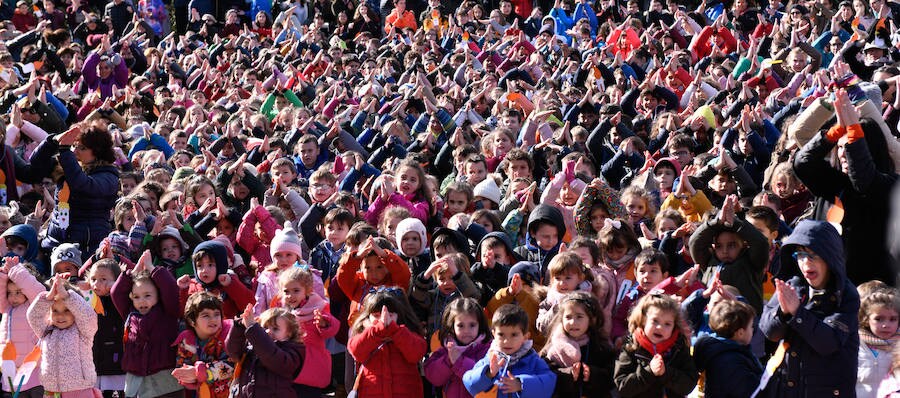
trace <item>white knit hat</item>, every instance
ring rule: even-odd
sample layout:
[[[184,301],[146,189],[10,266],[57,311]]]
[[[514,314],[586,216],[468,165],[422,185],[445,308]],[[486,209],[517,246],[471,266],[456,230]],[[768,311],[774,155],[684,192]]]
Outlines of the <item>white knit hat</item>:
[[[428,240],[426,234],[426,228],[422,222],[422,221],[416,218],[406,218],[397,225],[395,232],[396,241],[398,245],[402,242],[402,237],[409,232],[414,232],[419,234],[422,244],[418,253],[414,253],[417,256],[423,253],[428,243]]]
[[[483,181],[476,185],[474,189],[474,197],[481,197],[492,201],[498,205],[501,203],[501,192],[494,179],[489,177]]]
[[[272,239],[270,247],[270,255],[274,258],[276,253],[281,252],[288,252],[296,254],[298,258],[302,258],[302,247],[300,238],[295,230],[291,227],[290,222],[286,222],[284,228],[278,231],[273,239]]]

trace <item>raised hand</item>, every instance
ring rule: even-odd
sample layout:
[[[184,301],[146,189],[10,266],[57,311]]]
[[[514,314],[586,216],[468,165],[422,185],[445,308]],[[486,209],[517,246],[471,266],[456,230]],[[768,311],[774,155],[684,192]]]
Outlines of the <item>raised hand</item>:
[[[322,312],[318,309],[314,311],[314,322],[316,327],[321,330],[326,329],[331,325],[327,317],[324,317]]]
[[[794,315],[799,307],[800,305],[800,300],[798,294],[794,288],[783,281],[779,279],[775,279],[776,294],[777,294],[779,306],[782,312],[789,315]]]
[[[250,327],[257,322],[256,321],[253,315],[253,304],[248,304],[241,315],[241,322],[246,329]]]
[[[226,273],[227,274],[222,274],[217,276],[217,279],[220,284],[224,287],[226,287],[230,285],[232,281],[232,279],[230,275]]]
[[[501,358],[497,352],[491,352],[490,355],[489,365],[489,369],[490,377],[493,378],[497,375],[502,367],[506,364],[507,360],[506,358]]]
[[[149,250],[145,250],[136,263],[133,272],[137,273],[145,270],[149,272],[153,270],[154,266],[152,262],[152,256]]]
[[[183,275],[177,279],[176,283],[180,290],[181,289],[187,289],[190,287],[191,277],[188,275]]]
[[[171,373],[173,377],[177,379],[180,383],[185,384],[193,384],[197,382],[196,373],[196,367],[194,366],[183,365],[182,367],[174,369]]]
[[[676,286],[681,287],[687,286],[695,281],[699,272],[700,267],[699,265],[695,265],[680,275],[676,277],[675,282]]]
[[[65,132],[59,134],[55,137],[58,143],[63,146],[69,146],[73,145],[78,136],[81,132],[81,128],[77,126],[73,126]]]
[[[524,283],[521,278],[520,274],[514,274],[509,287],[509,291],[513,296],[518,295],[522,291],[524,287]]]
[[[657,376],[661,376],[665,374],[666,369],[664,361],[660,354],[655,354],[652,359],[650,363],[651,370],[653,374]]]
[[[522,383],[520,379],[514,377],[512,373],[508,371],[506,376],[501,378],[499,381],[500,383],[499,388],[500,392],[508,394],[517,392],[522,391]]]

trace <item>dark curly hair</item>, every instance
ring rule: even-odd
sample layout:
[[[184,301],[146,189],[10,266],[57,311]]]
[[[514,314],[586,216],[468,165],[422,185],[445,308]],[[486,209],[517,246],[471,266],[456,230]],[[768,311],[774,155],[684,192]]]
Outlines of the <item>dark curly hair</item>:
[[[115,161],[115,154],[113,150],[113,141],[111,136],[107,129],[100,123],[93,123],[82,126],[82,130],[76,139],[79,143],[92,151],[97,160],[112,163]]]

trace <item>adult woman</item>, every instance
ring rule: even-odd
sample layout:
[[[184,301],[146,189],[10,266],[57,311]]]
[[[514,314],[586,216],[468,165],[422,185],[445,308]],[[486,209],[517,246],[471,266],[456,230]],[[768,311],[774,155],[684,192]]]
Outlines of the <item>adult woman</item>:
[[[56,208],[51,217],[47,235],[41,245],[45,248],[51,248],[65,242],[80,244],[83,254],[90,256],[112,229],[108,219],[116,201],[119,188],[119,171],[113,164],[115,157],[112,138],[103,124],[84,122],[73,127],[64,133],[49,137],[34,154],[31,160],[33,164],[50,164],[53,160],[49,157],[58,152],[58,162],[63,174],[57,178]]]

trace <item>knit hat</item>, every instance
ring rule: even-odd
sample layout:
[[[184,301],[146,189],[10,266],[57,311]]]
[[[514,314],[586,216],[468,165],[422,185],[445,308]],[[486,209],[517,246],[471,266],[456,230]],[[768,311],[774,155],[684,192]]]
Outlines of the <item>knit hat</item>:
[[[511,284],[514,275],[519,274],[523,282],[528,285],[532,286],[541,282],[541,273],[540,266],[537,262],[525,261],[520,261],[513,266],[508,273],[507,285]]]
[[[197,278],[197,281],[205,288],[214,288],[219,286],[218,275],[226,274],[228,270],[228,251],[224,244],[217,240],[203,241],[194,249],[193,254],[195,255],[200,252],[206,252],[212,257],[216,265],[216,274],[217,278],[210,283],[205,283]],[[193,264],[194,275],[199,275],[196,261]]]
[[[302,258],[302,247],[300,238],[295,230],[291,226],[289,222],[286,222],[284,228],[276,233],[275,237],[272,239],[270,247],[270,255],[274,258],[276,253],[281,252],[287,252],[296,254],[298,258]]]
[[[177,240],[181,245],[183,251],[189,249],[189,245],[185,242],[181,236],[180,232],[172,226],[170,224],[169,226],[165,226],[159,234],[157,240],[159,242],[161,242],[163,238],[173,238]]]
[[[72,263],[79,269],[82,265],[82,254],[79,247],[79,244],[75,243],[63,243],[53,249],[51,256],[51,273],[56,274],[55,266],[60,263],[65,262]]]
[[[667,164],[675,170],[675,176],[679,178],[681,171],[681,166],[679,161],[674,157],[665,157],[660,159],[659,159],[653,167],[652,171],[655,175],[656,170],[663,164]]]
[[[427,245],[426,229],[422,221],[416,218],[407,218],[398,223],[395,231],[396,241],[398,244],[402,241],[402,237],[409,232],[414,232],[418,234],[422,243],[418,252],[413,255],[417,256],[423,253]]]
[[[476,185],[474,189],[474,197],[482,197],[490,200],[499,205],[501,201],[501,195],[500,190],[493,178],[488,177],[483,181]]]

